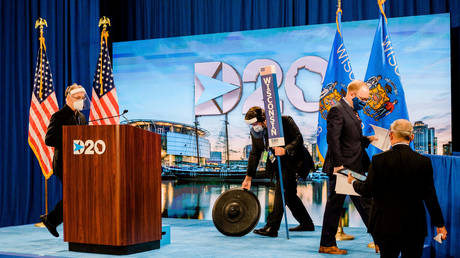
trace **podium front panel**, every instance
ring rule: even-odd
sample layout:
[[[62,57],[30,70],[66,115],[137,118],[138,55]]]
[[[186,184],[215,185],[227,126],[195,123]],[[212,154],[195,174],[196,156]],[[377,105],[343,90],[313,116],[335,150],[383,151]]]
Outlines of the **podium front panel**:
[[[71,243],[114,246],[127,246],[161,240],[161,163],[160,154],[161,150],[160,135],[127,125],[108,125],[106,126],[64,126],[63,131],[63,180],[64,216],[64,240]]]

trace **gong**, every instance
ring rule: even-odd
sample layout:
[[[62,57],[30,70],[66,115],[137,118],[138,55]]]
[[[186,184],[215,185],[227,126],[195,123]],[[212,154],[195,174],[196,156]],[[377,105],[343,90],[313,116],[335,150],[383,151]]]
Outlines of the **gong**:
[[[250,232],[257,224],[259,220],[261,211],[260,204],[255,194],[250,191],[239,188],[234,188],[222,193],[215,202],[213,207],[212,214],[214,225],[222,234],[229,236],[243,236]]]

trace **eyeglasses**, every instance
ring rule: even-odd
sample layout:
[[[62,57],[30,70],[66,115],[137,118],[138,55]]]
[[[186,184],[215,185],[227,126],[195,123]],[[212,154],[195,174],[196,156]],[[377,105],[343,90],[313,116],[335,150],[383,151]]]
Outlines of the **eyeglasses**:
[[[76,97],[72,96],[70,97],[76,100],[86,100],[86,96]]]

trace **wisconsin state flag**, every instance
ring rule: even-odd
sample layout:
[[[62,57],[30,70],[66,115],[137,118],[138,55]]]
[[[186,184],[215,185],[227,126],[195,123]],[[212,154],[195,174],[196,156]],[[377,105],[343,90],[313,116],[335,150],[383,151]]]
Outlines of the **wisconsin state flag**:
[[[404,91],[400,79],[400,74],[395,52],[392,43],[390,35],[387,28],[387,20],[383,10],[383,2],[379,6],[381,11],[378,26],[375,34],[372,48],[365,79],[370,88],[370,100],[364,108],[362,118],[364,126],[363,135],[373,135],[374,131],[372,125],[380,127],[389,130],[391,124],[394,120],[401,119],[409,119],[408,113],[406,105]],[[368,149],[368,153],[370,157],[382,151],[371,144]]]
[[[355,79],[350,62],[350,58],[343,42],[341,26],[341,12],[340,8],[337,12],[337,29],[331,51],[325,76],[323,82],[322,90],[320,95],[317,136],[317,145],[319,157],[321,162],[324,163],[324,158],[327,152],[327,124],[326,120],[329,109],[335,104],[340,101],[340,99],[346,95],[347,87],[350,82]]]

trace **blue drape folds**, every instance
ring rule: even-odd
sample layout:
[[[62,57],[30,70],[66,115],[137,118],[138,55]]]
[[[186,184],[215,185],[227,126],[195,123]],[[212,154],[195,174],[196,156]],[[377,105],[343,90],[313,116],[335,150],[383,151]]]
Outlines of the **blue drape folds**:
[[[102,0],[16,0],[12,1],[0,1],[0,51],[0,116],[0,226],[16,225],[37,222],[40,214],[44,213],[44,180],[37,162],[27,143],[28,112],[30,103],[33,73],[38,46],[37,31],[33,28],[36,19],[40,16],[47,19],[49,27],[45,31],[46,43],[58,100],[62,107],[64,87],[73,82],[81,83],[89,91],[99,49],[99,31],[97,24],[100,16],[104,15],[111,18],[112,26],[109,30],[109,42],[245,30],[335,22],[336,0],[148,0],[124,1]],[[460,86],[460,0],[388,0],[385,5],[387,17],[393,17],[451,12],[452,70],[452,85]],[[378,18],[377,0],[342,0],[343,22],[347,21]],[[460,111],[460,87],[452,87],[453,144],[456,151],[460,150],[459,127]],[[53,207],[55,202],[60,198],[60,185],[52,176],[49,182],[49,208]],[[444,189],[444,184],[437,185],[438,193]],[[457,188],[448,188],[454,194]]]
[[[0,104],[1,115],[0,136],[0,226],[16,225],[37,222],[40,214],[45,213],[44,179],[36,158],[28,145],[27,139],[28,133],[28,120],[34,71],[38,48],[38,31],[34,29],[35,21],[38,17],[46,18],[48,26],[45,30],[46,47],[51,68],[59,106],[62,107],[64,90],[66,86],[74,82],[84,85],[89,90],[91,83],[91,75],[94,71],[99,48],[99,34],[98,30],[99,2],[91,0],[82,0],[78,1],[68,0],[40,1],[16,0],[14,1],[0,1],[0,16],[2,20],[0,35]],[[52,209],[57,201],[61,198],[61,185],[53,175],[48,182],[49,209]]]
[[[125,1],[121,3],[115,3],[109,0],[101,0],[101,15],[109,16],[113,19],[112,30],[115,34],[115,41],[120,41],[211,33],[301,25],[327,23],[335,22],[335,13],[337,5],[337,0],[203,0],[186,1],[182,0],[170,0],[166,1],[154,0]],[[456,0],[408,0],[402,1],[388,0],[385,5],[387,17],[394,17],[452,12],[452,28],[460,26],[460,3]],[[370,19],[377,19],[379,14],[376,0],[342,0],[343,22]]]
[[[431,160],[434,172],[434,182],[438,198],[443,215],[446,222],[446,227],[448,231],[448,240],[441,245],[437,243],[432,238],[437,235],[435,227],[428,227],[428,235],[424,243],[431,243],[432,249],[432,253],[436,253],[437,257],[460,257],[460,249],[457,247],[460,240],[460,162],[460,157],[450,156],[445,156],[427,155]],[[430,225],[430,217],[427,216],[428,225]]]

